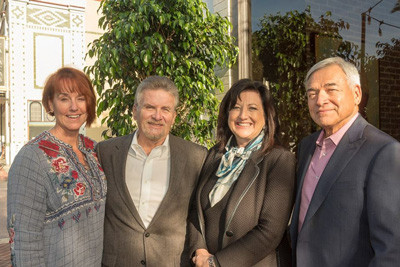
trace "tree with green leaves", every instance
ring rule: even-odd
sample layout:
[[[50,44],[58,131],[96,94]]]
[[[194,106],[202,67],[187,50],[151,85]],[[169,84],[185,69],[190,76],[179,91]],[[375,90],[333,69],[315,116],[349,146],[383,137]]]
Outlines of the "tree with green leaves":
[[[400,0],[398,0],[394,7],[391,11],[391,13],[398,12],[400,11]]]
[[[180,104],[177,109],[177,118],[171,133],[186,139],[210,146],[213,142],[213,131],[216,127],[218,103],[215,93],[223,90],[222,81],[216,75],[214,71],[217,66],[228,67],[235,63],[238,51],[233,38],[229,33],[231,25],[229,21],[217,14],[211,14],[202,0],[118,0],[103,0],[100,5],[102,15],[98,25],[106,31],[103,35],[91,43],[88,52],[88,56],[96,59],[93,65],[85,68],[86,72],[92,77],[94,86],[99,96],[97,114],[108,111],[101,123],[106,123],[110,130],[102,132],[104,137],[127,135],[134,130],[132,111],[136,89],[140,82],[150,75],[168,76],[178,87],[180,98]]]
[[[338,40],[341,44],[338,50],[332,51],[326,51],[320,55],[323,58],[335,55],[343,54],[347,51],[349,57],[355,53],[348,53],[348,43],[342,41],[342,38],[339,33],[339,29],[349,28],[349,24],[341,20],[337,22],[330,19],[331,12],[327,12],[316,21],[312,17],[309,6],[302,12],[296,11],[291,11],[284,14],[279,13],[271,15],[266,15],[261,19],[260,24],[261,28],[253,34],[253,54],[257,57],[257,61],[253,62],[256,66],[252,67],[259,73],[254,78],[259,80],[266,79],[269,83],[271,93],[274,98],[279,117],[280,125],[280,132],[283,133],[282,142],[285,146],[295,149],[299,141],[313,131],[313,123],[309,116],[304,85],[303,83],[307,72],[311,66],[315,63],[315,54],[313,50],[314,39],[317,35],[322,36],[330,37],[334,40]]]

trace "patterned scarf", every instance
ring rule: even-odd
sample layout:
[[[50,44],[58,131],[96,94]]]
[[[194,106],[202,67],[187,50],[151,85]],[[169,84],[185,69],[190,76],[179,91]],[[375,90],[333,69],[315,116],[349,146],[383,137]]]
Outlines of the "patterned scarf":
[[[219,177],[216,183],[211,191],[209,195],[209,199],[212,207],[222,199],[226,194],[229,190],[232,185],[237,179],[242,171],[244,167],[246,162],[253,152],[258,150],[262,145],[262,141],[264,137],[264,131],[262,130],[258,136],[254,139],[245,147],[239,147],[231,145],[233,136],[231,136],[225,148],[227,151],[223,156],[215,176]]]

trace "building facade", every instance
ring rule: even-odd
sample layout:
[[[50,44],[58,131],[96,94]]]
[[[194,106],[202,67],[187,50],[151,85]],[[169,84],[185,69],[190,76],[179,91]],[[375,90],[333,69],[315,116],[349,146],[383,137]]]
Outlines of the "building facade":
[[[1,3],[2,9],[1,44],[3,49],[2,74],[2,79],[0,86],[0,110],[1,120],[0,124],[1,142],[4,146],[6,162],[10,163],[23,145],[44,130],[50,129],[54,124],[54,118],[47,115],[41,102],[43,88],[46,78],[52,73],[62,66],[71,66],[82,70],[86,64],[91,64],[85,60],[87,44],[102,34],[97,27],[98,16],[97,11],[100,2],[92,0],[54,0],[50,1],[26,0],[8,0]],[[81,128],[82,132],[98,140],[102,130],[97,122],[92,129]]]

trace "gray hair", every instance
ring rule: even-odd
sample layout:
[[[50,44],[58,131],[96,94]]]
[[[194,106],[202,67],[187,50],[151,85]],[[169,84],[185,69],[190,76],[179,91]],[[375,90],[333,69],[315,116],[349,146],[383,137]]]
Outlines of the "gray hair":
[[[141,103],[143,92],[147,90],[156,90],[160,89],[170,93],[174,96],[175,101],[174,105],[176,109],[179,103],[179,93],[177,88],[173,81],[166,77],[160,76],[149,76],[149,77],[142,81],[139,85],[136,91],[135,100],[134,98],[134,103],[136,106],[140,103]]]
[[[332,65],[336,65],[340,67],[345,74],[347,78],[347,82],[350,88],[354,85],[358,85],[361,86],[360,81],[360,76],[358,71],[355,65],[339,57],[332,57],[323,60],[317,63],[313,66],[311,68],[308,72],[304,81],[304,85],[307,86],[307,83],[312,74],[317,71],[324,68]]]

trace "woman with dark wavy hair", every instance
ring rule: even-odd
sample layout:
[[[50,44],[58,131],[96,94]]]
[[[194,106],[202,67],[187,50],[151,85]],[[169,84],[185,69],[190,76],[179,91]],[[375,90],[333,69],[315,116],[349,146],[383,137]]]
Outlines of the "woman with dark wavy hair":
[[[219,112],[217,132],[218,144],[211,149],[202,171],[196,198],[197,216],[191,216],[191,241],[190,248],[193,256],[191,260],[196,266],[227,266],[231,267],[260,266],[289,266],[291,254],[285,234],[292,207],[295,171],[295,159],[293,154],[279,145],[278,140],[278,124],[277,115],[268,89],[261,83],[246,79],[242,79],[235,83],[227,93],[221,103]]]

